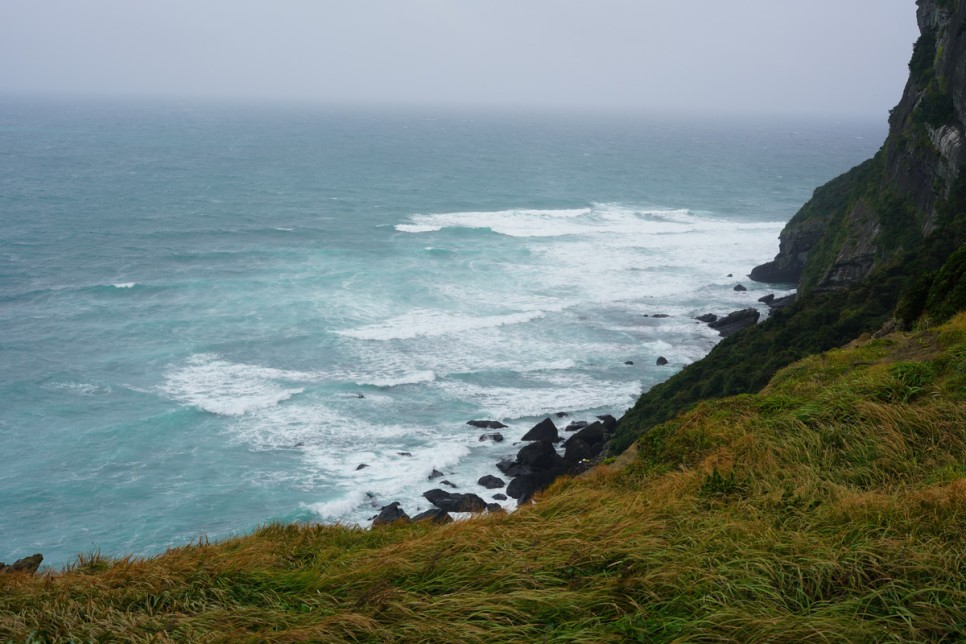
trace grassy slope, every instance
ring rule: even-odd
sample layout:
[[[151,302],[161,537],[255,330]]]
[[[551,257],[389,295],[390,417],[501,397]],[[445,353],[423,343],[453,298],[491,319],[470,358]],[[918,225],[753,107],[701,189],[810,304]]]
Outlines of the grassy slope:
[[[808,358],[781,370],[762,393],[708,401],[647,433],[621,465],[603,466],[580,478],[558,481],[533,507],[446,526],[398,525],[370,531],[328,526],[269,526],[248,537],[181,548],[146,561],[83,559],[68,572],[37,577],[0,575],[0,639],[272,640],[587,641],[817,638],[844,641],[966,639],[966,312],[940,329],[890,337]]]

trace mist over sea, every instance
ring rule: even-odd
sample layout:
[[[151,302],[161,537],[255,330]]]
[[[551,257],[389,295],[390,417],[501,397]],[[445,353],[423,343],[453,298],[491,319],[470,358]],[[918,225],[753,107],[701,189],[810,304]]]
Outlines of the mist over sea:
[[[756,306],[762,294],[787,292],[752,283],[744,275],[776,253],[780,229],[819,185],[873,154],[887,133],[885,120],[771,119],[411,110],[238,107],[204,105],[29,101],[0,98],[0,556],[10,561],[39,551],[56,567],[85,552],[149,555],[204,535],[213,539],[246,532],[269,520],[367,523],[380,506],[399,500],[410,514],[429,505],[420,497],[434,468],[464,491],[491,498],[475,481],[520,448],[512,444],[545,415],[567,412],[561,424],[603,413],[619,416],[641,393],[707,353],[719,336],[692,316]],[[483,442],[466,420],[487,418],[507,423],[504,443]]]

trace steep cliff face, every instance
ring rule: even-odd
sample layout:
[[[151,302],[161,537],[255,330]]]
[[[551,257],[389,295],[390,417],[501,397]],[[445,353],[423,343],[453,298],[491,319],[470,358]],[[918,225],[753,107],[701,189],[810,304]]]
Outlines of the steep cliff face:
[[[890,115],[890,134],[878,154],[818,189],[780,234],[780,252],[774,260],[755,268],[750,277],[761,282],[798,283],[799,296],[793,305],[773,313],[769,320],[724,339],[710,354],[644,394],[620,421],[611,449],[617,453],[641,435],[704,399],[759,391],[779,369],[807,355],[843,345],[863,334],[922,321],[939,322],[966,308],[966,62],[966,0],[919,0],[917,15],[921,33],[909,65],[909,79],[899,103]]]
[[[763,282],[797,282],[801,292],[837,290],[857,283],[915,250],[917,246],[952,223],[944,220],[943,208],[963,178],[966,159],[966,3],[962,0],[919,0],[917,16],[921,33],[910,62],[910,75],[901,99],[890,115],[890,133],[876,159],[820,188],[782,232],[780,250],[775,259],[754,269],[751,278]]]

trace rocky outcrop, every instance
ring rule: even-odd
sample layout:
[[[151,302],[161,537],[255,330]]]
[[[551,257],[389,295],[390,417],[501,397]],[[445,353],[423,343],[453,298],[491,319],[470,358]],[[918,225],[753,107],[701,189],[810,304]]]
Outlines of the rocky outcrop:
[[[451,523],[453,520],[451,516],[446,511],[436,508],[434,509],[430,509],[416,515],[410,519],[414,522],[429,521],[435,524],[442,524]]]
[[[718,331],[720,335],[725,337],[731,335],[744,328],[756,324],[760,316],[760,312],[755,307],[733,312],[722,318],[708,325]]]
[[[34,574],[38,569],[43,560],[43,555],[38,553],[18,560],[8,566],[0,561],[0,574],[8,574],[19,573]]]
[[[505,428],[508,426],[498,421],[490,420],[470,420],[465,424],[475,427],[485,429],[500,429]]]
[[[779,238],[779,251],[774,260],[755,267],[748,276],[753,280],[759,282],[797,284],[802,276],[810,251],[824,232],[828,212],[825,217],[817,217],[799,222],[792,220],[781,232]]]

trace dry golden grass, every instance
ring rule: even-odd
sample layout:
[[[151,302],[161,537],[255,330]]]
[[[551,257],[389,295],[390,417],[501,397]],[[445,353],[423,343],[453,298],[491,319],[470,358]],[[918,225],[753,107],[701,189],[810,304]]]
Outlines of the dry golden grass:
[[[939,330],[856,344],[785,368],[762,394],[707,402],[642,437],[636,453],[574,479],[559,480],[532,507],[445,526],[399,524],[369,531],[337,526],[267,526],[250,535],[220,543],[189,545],[148,560],[83,557],[67,571],[36,576],[0,575],[0,641],[429,641],[434,642],[569,641],[959,641],[966,636],[966,317],[961,315]]]

